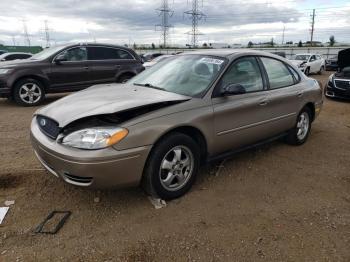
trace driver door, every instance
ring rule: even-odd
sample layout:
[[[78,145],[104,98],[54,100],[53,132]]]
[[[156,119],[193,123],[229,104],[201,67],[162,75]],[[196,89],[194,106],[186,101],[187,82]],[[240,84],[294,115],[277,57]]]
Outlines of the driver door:
[[[268,129],[264,122],[269,119],[267,106],[269,102],[264,81],[258,61],[256,57],[250,56],[236,59],[222,77],[214,91],[212,99],[212,104],[214,112],[214,125],[216,153],[222,152],[241,147],[258,141],[268,136]],[[220,90],[225,86],[231,85],[229,84],[240,84],[244,89],[246,93],[227,96],[221,95]]]
[[[51,70],[49,74],[50,84],[51,82],[50,88],[56,88],[59,90],[68,90],[80,89],[88,86],[91,84],[89,80],[89,68],[87,62],[87,52],[86,47],[78,47],[74,47],[63,51],[56,56],[62,55],[65,57],[65,61],[63,61],[56,63],[53,61],[51,66]]]

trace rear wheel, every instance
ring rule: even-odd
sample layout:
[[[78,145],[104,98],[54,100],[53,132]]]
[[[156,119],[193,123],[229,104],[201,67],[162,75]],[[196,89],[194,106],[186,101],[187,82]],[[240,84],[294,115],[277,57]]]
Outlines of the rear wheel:
[[[287,143],[294,145],[300,145],[304,143],[307,139],[309,135],[311,127],[311,110],[307,107],[305,107],[299,114],[297,120],[297,122],[295,126],[292,130],[290,130],[286,138]]]
[[[124,83],[131,79],[133,76],[134,75],[128,74],[123,74],[125,75],[121,75],[120,78],[119,76],[116,82],[119,83]]]
[[[15,84],[13,94],[13,98],[17,104],[24,106],[35,106],[37,105],[44,99],[45,95],[44,88],[41,82],[38,81],[34,79],[28,78],[19,81]]]
[[[177,198],[185,194],[192,186],[195,180],[199,168],[200,156],[200,152],[199,147],[193,139],[186,135],[179,133],[173,133],[161,140],[153,149],[146,165],[142,182],[142,186],[149,195],[157,196],[166,200]]]

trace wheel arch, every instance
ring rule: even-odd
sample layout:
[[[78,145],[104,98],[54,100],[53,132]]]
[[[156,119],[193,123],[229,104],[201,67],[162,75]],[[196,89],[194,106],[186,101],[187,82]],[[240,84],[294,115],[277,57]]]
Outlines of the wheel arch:
[[[116,78],[116,82],[119,83],[119,80],[124,76],[130,76],[132,77],[136,75],[136,73],[131,71],[126,71],[124,72],[123,72],[117,75]]]
[[[12,88],[11,95],[13,95],[15,85],[20,81],[26,79],[30,78],[31,79],[36,79],[34,80],[38,81],[43,84],[43,86],[46,93],[49,87],[49,83],[48,80],[41,76],[35,75],[23,75],[25,76],[18,77],[12,84]]]
[[[308,104],[307,102],[303,108],[309,108],[311,112],[311,121],[314,121],[315,117],[315,107],[314,103],[310,102],[308,102]]]

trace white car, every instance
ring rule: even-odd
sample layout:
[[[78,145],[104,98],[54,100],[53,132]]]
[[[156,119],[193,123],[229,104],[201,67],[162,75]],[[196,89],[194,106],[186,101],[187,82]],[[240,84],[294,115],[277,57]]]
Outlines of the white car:
[[[296,54],[291,60],[291,62],[301,70],[305,75],[309,75],[311,73],[315,73],[322,74],[322,73],[325,69],[325,59],[320,55],[316,54],[312,54],[308,53],[310,54]]]

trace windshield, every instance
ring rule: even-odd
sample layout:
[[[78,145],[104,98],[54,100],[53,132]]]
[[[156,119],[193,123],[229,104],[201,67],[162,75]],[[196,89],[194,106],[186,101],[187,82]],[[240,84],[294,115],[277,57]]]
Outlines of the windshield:
[[[62,46],[57,46],[55,47],[47,48],[40,52],[32,56],[30,59],[35,60],[40,60],[45,59],[49,57],[57,52],[63,48]]]
[[[310,56],[311,55],[295,55],[294,60],[308,61],[308,60]]]
[[[158,63],[154,66],[144,71],[140,74],[134,77],[130,82],[135,85],[139,85],[184,95],[194,97],[199,96],[204,92],[205,92],[211,83],[218,75],[218,74],[225,64],[225,59],[211,56],[197,55],[184,55],[182,56],[178,56],[170,57]]]

